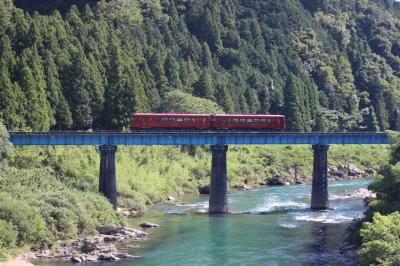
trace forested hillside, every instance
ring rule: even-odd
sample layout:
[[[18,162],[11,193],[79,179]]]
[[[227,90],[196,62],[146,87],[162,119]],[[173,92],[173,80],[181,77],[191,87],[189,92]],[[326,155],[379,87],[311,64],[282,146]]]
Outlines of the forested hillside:
[[[394,0],[278,0],[169,0],[57,1],[1,0],[0,5],[0,117],[9,129],[120,129],[127,124],[130,112],[168,112],[175,95],[178,89],[182,98],[193,95],[214,101],[227,113],[259,113],[286,114],[289,129],[299,131],[320,130],[399,130],[400,76],[400,9]]]

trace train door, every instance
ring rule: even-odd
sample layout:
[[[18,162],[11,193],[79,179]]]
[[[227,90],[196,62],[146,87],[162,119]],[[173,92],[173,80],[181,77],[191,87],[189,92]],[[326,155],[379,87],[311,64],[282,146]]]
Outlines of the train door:
[[[210,118],[210,129],[216,129],[216,117],[213,115],[211,115]]]

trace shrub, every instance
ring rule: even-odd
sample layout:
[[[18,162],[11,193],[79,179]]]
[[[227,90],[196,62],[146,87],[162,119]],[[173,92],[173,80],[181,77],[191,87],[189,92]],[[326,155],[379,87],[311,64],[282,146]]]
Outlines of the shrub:
[[[0,219],[0,261],[6,259],[10,249],[14,248],[16,243],[17,237],[17,232],[14,230],[12,225],[8,222]]]
[[[31,207],[26,203],[22,201],[17,200],[10,195],[3,192],[0,196],[0,219],[8,222],[13,225],[17,232],[18,232],[16,242],[18,246],[24,246],[22,245],[33,243],[38,246],[47,246],[52,239],[49,235],[44,222],[38,211]]]
[[[400,265],[400,214],[398,211],[387,216],[384,216],[378,213],[375,214],[372,222],[365,222],[360,232],[363,240],[363,244],[360,251],[360,265]]]

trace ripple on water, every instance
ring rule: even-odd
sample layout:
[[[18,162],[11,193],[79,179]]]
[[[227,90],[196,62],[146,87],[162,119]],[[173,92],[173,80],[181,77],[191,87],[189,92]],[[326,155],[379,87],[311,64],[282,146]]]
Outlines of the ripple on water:
[[[315,222],[327,224],[350,223],[353,219],[358,218],[359,218],[359,214],[354,212],[342,213],[335,212],[334,210],[331,210],[327,211],[318,211],[314,212],[312,211],[304,212],[298,213],[300,212],[293,212],[289,214],[294,218],[294,219],[298,221],[311,222]]]

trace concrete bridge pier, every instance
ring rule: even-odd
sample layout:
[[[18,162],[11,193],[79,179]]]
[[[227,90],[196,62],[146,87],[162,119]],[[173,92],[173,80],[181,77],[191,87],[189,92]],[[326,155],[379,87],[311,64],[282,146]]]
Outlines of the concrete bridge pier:
[[[117,149],[117,145],[100,145],[98,149],[100,153],[101,160],[100,161],[99,186],[99,192],[103,194],[109,201],[113,206],[114,209],[117,209],[117,194],[116,177],[115,158],[115,154]]]
[[[311,209],[316,210],[321,210],[329,208],[328,191],[328,160],[327,156],[329,147],[329,145],[313,145],[312,148],[314,152],[313,172],[312,183],[311,208]]]
[[[211,178],[210,186],[209,203],[209,213],[224,213],[228,212],[227,193],[227,165],[226,154],[228,149],[228,145],[212,145],[211,148],[212,155]]]

